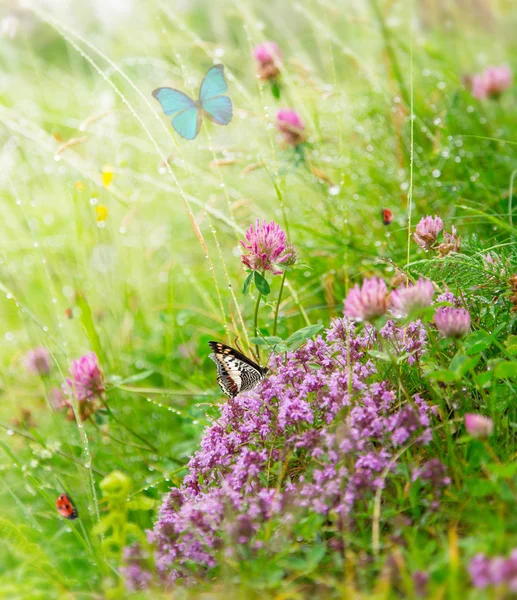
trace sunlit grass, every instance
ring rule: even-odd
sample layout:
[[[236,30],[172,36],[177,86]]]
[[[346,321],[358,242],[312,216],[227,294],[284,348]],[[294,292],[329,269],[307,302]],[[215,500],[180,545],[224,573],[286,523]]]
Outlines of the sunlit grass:
[[[483,286],[482,261],[471,257],[448,272],[411,246],[410,224],[431,213],[456,226],[481,256],[490,247],[511,258],[514,242],[515,88],[496,101],[480,103],[464,88],[461,78],[487,64],[515,61],[511,32],[516,12],[487,4],[489,19],[473,11],[467,23],[459,9],[450,9],[445,29],[437,7],[402,2],[334,3],[314,0],[306,3],[202,3],[181,9],[159,1],[139,4],[129,19],[104,25],[90,16],[83,23],[80,3],[70,3],[70,14],[40,7],[26,14],[30,27],[12,39],[1,38],[0,131],[0,199],[3,225],[0,240],[0,318],[3,340],[0,356],[0,456],[3,547],[0,551],[0,591],[8,597],[64,597],[69,589],[79,597],[97,594],[118,578],[118,565],[107,559],[94,527],[107,512],[99,492],[99,480],[117,469],[131,476],[133,489],[158,502],[172,484],[178,485],[205,426],[214,421],[221,398],[208,355],[208,340],[217,339],[249,349],[256,291],[243,298],[239,242],[247,226],[258,218],[279,221],[297,246],[302,264],[289,273],[279,312],[278,335],[284,338],[309,322],[326,324],[342,311],[342,301],[351,284],[374,272],[390,279],[399,268],[428,274],[450,284]],[[178,138],[150,92],[159,85],[171,85],[194,95],[209,65],[224,63],[235,113],[228,128],[205,124],[198,138],[190,143]],[[465,495],[450,499],[450,514],[428,526],[439,531],[431,544],[420,547],[418,531],[403,552],[413,571],[434,563],[451,598],[466,578],[446,569],[451,556],[474,544],[477,526],[486,518],[482,508]],[[108,380],[109,422],[77,424],[52,408],[48,392],[63,383],[72,360],[90,350],[96,351]],[[252,48],[264,39],[275,39],[284,50],[280,101],[256,79]],[[274,115],[281,106],[298,110],[309,133],[304,162],[279,144]],[[22,355],[35,345],[48,347],[54,362],[51,376],[41,379],[23,372]],[[495,545],[505,552],[509,516],[504,503],[489,516]],[[67,523],[57,517],[54,498],[66,489],[78,504],[81,521]],[[262,304],[259,323],[264,334],[272,334],[274,300]],[[142,530],[151,528],[155,514],[150,510],[130,513],[130,520]],[[356,588],[369,588],[355,557],[347,568]],[[500,461],[514,460],[515,444],[511,430]],[[385,228],[380,217],[383,206],[394,210],[394,223]],[[454,524],[459,515],[468,514],[458,541]],[[275,299],[281,282],[279,277],[272,284]],[[491,281],[495,293],[506,283]],[[22,408],[32,413],[23,423]]]

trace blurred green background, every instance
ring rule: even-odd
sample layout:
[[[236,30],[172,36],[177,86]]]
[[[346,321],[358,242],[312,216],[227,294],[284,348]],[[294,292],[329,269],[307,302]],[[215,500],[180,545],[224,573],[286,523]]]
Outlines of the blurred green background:
[[[512,223],[509,186],[515,164],[515,88],[497,102],[478,103],[463,85],[464,78],[490,64],[516,64],[517,11],[513,3],[484,0],[306,1],[85,2],[48,0],[27,5],[7,2],[0,7],[0,337],[0,487],[2,546],[0,550],[0,594],[7,598],[63,597],[67,588],[82,594],[99,593],[101,580],[112,577],[89,546],[97,516],[100,479],[116,469],[131,475],[134,490],[156,500],[185,474],[182,470],[220,398],[206,341],[214,338],[248,347],[254,298],[241,296],[245,273],[240,262],[239,239],[256,218],[279,221],[299,249],[301,263],[289,278],[280,313],[280,337],[308,323],[327,322],[340,311],[348,286],[362,275],[379,272],[391,278],[408,259],[408,224],[435,213],[462,230],[496,245],[502,232],[489,215]],[[179,139],[151,94],[153,88],[171,85],[195,97],[204,72],[215,63],[224,63],[235,114],[228,128],[205,123],[195,142]],[[93,349],[109,382],[110,421],[79,426],[51,408],[50,391],[64,382],[71,360]],[[252,48],[263,40],[275,40],[284,52],[280,100],[257,80]],[[295,108],[305,121],[308,138],[304,161],[279,144],[274,115],[279,108]],[[50,376],[40,379],[23,371],[23,355],[34,346],[47,346],[55,361]],[[65,489],[76,499],[83,524],[70,526],[56,516],[54,500]],[[130,516],[141,530],[151,527],[153,512],[145,509]],[[261,328],[270,333],[274,301],[261,310]],[[380,217],[383,206],[394,211],[394,224],[385,228]]]

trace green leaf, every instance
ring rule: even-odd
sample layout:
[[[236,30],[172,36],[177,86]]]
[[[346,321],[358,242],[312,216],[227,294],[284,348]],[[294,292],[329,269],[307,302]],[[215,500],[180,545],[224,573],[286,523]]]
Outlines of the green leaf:
[[[314,336],[323,329],[323,324],[315,324],[302,328],[295,332],[287,339],[285,343],[289,346],[299,343]]]
[[[513,462],[508,464],[490,463],[485,464],[486,468],[499,477],[508,478],[513,478],[517,472],[517,462]]]
[[[263,337],[250,337],[249,339],[253,344],[258,345],[267,345],[274,346],[284,342],[281,337],[275,336],[265,336]]]
[[[475,380],[476,384],[483,388],[487,388],[491,386],[491,384],[493,377],[494,373],[491,371],[486,371],[477,375],[474,379]]]
[[[80,313],[80,321],[93,349],[99,358],[101,365],[104,361],[104,355],[99,336],[95,324],[91,308],[83,293],[79,292],[76,295],[76,303],[81,312]]]
[[[139,381],[144,380],[154,373],[154,370],[146,370],[128,377],[124,379],[122,379],[115,381],[113,387],[117,387],[123,385],[134,383]]]
[[[487,349],[492,345],[493,341],[492,336],[483,330],[479,330],[472,333],[464,340],[465,353],[469,356],[480,353]]]
[[[272,95],[277,99],[280,99],[280,87],[276,81],[272,81],[271,88]]]
[[[478,364],[481,358],[482,357],[478,354],[473,355],[475,356],[469,357],[460,354],[456,354],[452,360],[449,367],[450,371],[454,372],[459,378],[461,378]]]
[[[253,272],[250,272],[245,281],[243,287],[242,292],[245,297],[248,294],[252,279],[253,275]]]
[[[513,355],[517,355],[517,335],[510,335],[506,341],[505,340],[505,345],[509,354]]]
[[[505,361],[498,364],[495,369],[494,374],[495,378],[506,379],[512,379],[517,377],[517,362],[513,361]]]
[[[392,362],[391,358],[389,354],[385,352],[374,350],[370,350],[366,353],[370,356],[376,359],[381,360],[385,362]]]
[[[266,296],[270,293],[271,290],[269,284],[265,278],[257,272],[255,270],[254,275],[254,281],[257,289],[261,295]]]
[[[151,510],[155,507],[156,503],[153,499],[146,496],[141,495],[133,500],[129,501],[126,505],[129,510]]]
[[[443,383],[453,383],[459,379],[458,374],[452,371],[448,370],[438,370],[427,373],[426,375],[429,379],[439,381]]]

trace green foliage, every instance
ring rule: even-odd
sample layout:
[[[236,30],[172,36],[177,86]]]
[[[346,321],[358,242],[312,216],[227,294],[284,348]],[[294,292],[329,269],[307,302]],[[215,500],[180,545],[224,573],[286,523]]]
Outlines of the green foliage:
[[[395,356],[387,349],[369,352],[380,377],[390,379],[402,404],[416,390],[437,409],[433,444],[452,481],[435,513],[424,510],[420,484],[390,488],[390,498],[381,501],[381,546],[379,556],[372,551],[373,505],[365,506],[333,556],[322,553],[327,524],[317,516],[295,524],[289,542],[272,536],[278,552],[274,559],[258,546],[247,554],[220,557],[221,571],[173,592],[182,597],[302,598],[306,597],[381,598],[415,597],[411,579],[416,569],[430,572],[430,598],[484,597],[471,591],[466,566],[475,553],[506,554],[517,545],[515,510],[517,430],[517,291],[511,285],[517,271],[515,189],[515,87],[494,101],[476,101],[460,79],[481,69],[479,62],[516,64],[515,29],[517,14],[512,3],[475,2],[466,14],[448,2],[355,2],[343,7],[317,0],[305,2],[186,3],[180,10],[161,2],[128,3],[128,18],[99,3],[70,1],[71,21],[52,4],[14,14],[20,21],[16,37],[0,36],[2,78],[0,101],[2,235],[0,241],[0,427],[0,597],[9,599],[98,598],[170,598],[169,591],[128,592],[120,575],[124,546],[144,542],[164,493],[180,484],[204,429],[219,417],[215,368],[207,357],[207,341],[218,338],[281,353],[298,348],[342,312],[342,302],[352,285],[369,275],[430,277],[441,292],[449,288],[472,313],[472,332],[460,342],[431,338],[423,359],[409,369],[406,352]],[[156,113],[150,91],[161,84],[188,89],[214,60],[225,62],[235,117],[227,128],[206,122],[195,143],[181,140],[173,132],[168,118]],[[254,285],[260,305],[240,296],[243,268],[235,251],[246,227],[257,218],[276,219],[300,253],[298,266],[269,281],[259,273],[248,273],[241,291],[246,297]],[[64,382],[72,359],[95,350],[107,381],[107,411],[83,423],[68,420],[51,399]],[[461,251],[442,257],[419,250],[410,238],[417,222],[426,214],[441,216],[449,231],[453,223],[462,239]],[[275,82],[258,82],[251,47],[269,38],[278,42],[284,54],[281,77]],[[307,143],[293,148],[279,145],[273,119],[277,109],[295,107],[306,123]],[[24,372],[23,355],[37,345],[50,349],[52,370],[44,379]],[[492,417],[495,431],[488,441],[466,436],[462,417],[470,411]],[[80,519],[68,522],[56,513],[55,498],[66,490],[77,503]],[[394,210],[394,222],[386,228],[379,215],[382,206]],[[416,454],[411,447],[403,453],[401,470]],[[102,171],[112,164],[113,181],[102,180]],[[107,206],[108,218],[98,221],[97,206]],[[418,316],[429,323],[433,314],[423,311]],[[424,448],[421,461],[435,456]]]

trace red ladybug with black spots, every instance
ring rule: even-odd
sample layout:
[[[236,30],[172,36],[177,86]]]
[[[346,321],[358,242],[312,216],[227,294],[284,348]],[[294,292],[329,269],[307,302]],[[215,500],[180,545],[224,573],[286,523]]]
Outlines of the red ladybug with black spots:
[[[393,213],[390,209],[384,208],[382,210],[382,218],[383,224],[387,226],[388,225],[393,221],[393,217],[394,217]]]
[[[67,519],[73,520],[79,517],[78,512],[73,503],[69,495],[63,493],[59,495],[56,501],[56,506],[57,510],[61,515]]]

